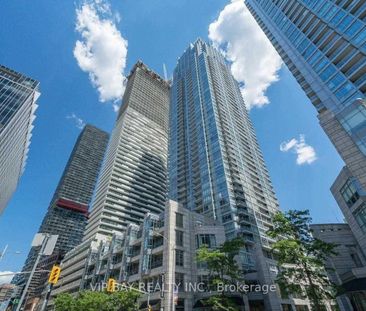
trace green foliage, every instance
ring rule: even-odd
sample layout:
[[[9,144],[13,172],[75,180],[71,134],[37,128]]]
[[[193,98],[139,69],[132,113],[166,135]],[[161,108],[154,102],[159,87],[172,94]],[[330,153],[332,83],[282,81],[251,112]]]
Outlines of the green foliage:
[[[335,288],[328,278],[324,267],[326,259],[330,256],[337,254],[334,250],[335,244],[326,243],[313,237],[309,226],[311,222],[311,218],[308,210],[303,211],[291,210],[285,213],[278,212],[273,219],[274,227],[266,233],[277,241],[271,246],[281,268],[277,278],[280,287],[288,292],[302,297],[307,296],[311,302],[312,306],[315,311],[322,311],[324,300],[334,298]],[[305,293],[300,285],[301,283],[306,284]]]
[[[76,310],[75,307],[76,304],[73,296],[69,294],[59,294],[55,300],[55,310],[58,311],[63,311]]]
[[[236,284],[236,282],[245,281],[242,277],[243,274],[236,261],[235,258],[239,253],[240,250],[244,245],[243,239],[237,238],[230,241],[227,241],[216,249],[210,249],[204,246],[199,249],[197,255],[197,261],[206,264],[209,271],[210,284],[209,285],[214,292],[218,284],[228,285],[232,284]],[[219,293],[221,294],[211,296],[206,302],[207,305],[211,307],[215,311],[235,311],[239,310],[238,306],[235,303],[230,296],[229,296],[224,292]]]
[[[136,301],[139,296],[139,294],[132,290],[130,291],[119,291],[109,294],[105,292],[86,291],[79,293],[76,297],[69,294],[59,294],[55,300],[55,311],[134,311],[138,310],[138,307]]]
[[[228,297],[221,295],[215,295],[211,297],[206,301],[206,305],[211,306],[213,311],[236,311],[240,310],[236,303],[229,297]]]

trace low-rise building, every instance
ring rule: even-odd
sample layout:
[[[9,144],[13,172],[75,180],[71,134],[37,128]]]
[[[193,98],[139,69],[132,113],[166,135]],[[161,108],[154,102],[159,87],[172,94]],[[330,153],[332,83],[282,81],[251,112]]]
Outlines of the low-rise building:
[[[12,297],[13,292],[15,291],[16,287],[14,284],[0,284],[0,303],[4,302],[8,300]]]
[[[196,261],[196,250],[204,244],[210,247],[215,247],[225,242],[224,227],[213,220],[204,216],[190,211],[180,206],[176,202],[170,201],[167,205],[164,213],[158,215],[147,213],[141,226],[130,224],[124,234],[116,234],[109,238],[104,238],[98,241],[98,236],[95,240],[85,242],[66,255],[62,265],[62,272],[60,281],[52,293],[52,297],[64,292],[76,292],[82,290],[101,290],[110,277],[121,283],[138,284],[141,291],[150,292],[140,299],[140,305],[142,309],[147,308],[148,299],[154,310],[171,310],[173,302],[176,310],[193,310],[195,304],[201,304],[200,300],[207,297],[207,293],[203,291],[203,284],[208,280],[208,272],[206,267],[198,265]],[[52,300],[49,305],[52,306]]]
[[[314,237],[328,243],[333,243],[337,245],[335,249],[336,254],[328,259],[326,266],[328,274],[330,280],[340,288],[337,298],[338,303],[341,311],[361,311],[366,310],[366,259],[362,249],[359,245],[349,225],[345,223],[337,224],[317,224],[311,225]]]

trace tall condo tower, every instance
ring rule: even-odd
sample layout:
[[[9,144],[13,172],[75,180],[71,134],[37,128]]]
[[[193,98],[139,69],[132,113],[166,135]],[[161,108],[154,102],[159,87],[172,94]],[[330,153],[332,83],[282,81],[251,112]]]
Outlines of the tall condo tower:
[[[106,157],[98,183],[92,211],[86,230],[84,240],[94,237],[98,233],[108,236],[124,231],[130,223],[140,224],[143,220],[147,211],[158,214],[162,212],[165,206],[167,190],[167,165],[169,102],[169,84],[139,61],[133,68],[128,78],[126,89],[111,138]]]
[[[98,181],[94,200],[82,244],[67,253],[63,262],[63,282],[56,290],[57,294],[65,292],[74,292],[82,289],[86,280],[87,259],[91,253],[94,245],[104,241],[110,241],[114,235],[122,235],[131,224],[139,225],[143,223],[146,213],[161,214],[165,209],[167,197],[167,167],[168,145],[169,107],[169,84],[139,60],[134,66],[129,76],[122,102],[107,151],[105,160]]]
[[[323,0],[314,1],[310,0],[247,0],[245,3],[307,95],[317,110],[320,123],[346,164],[350,172],[365,193],[366,187],[366,106],[365,100],[366,84],[366,10],[365,1],[353,1],[339,0],[335,1]]]
[[[28,153],[32,135],[33,123],[37,106],[36,101],[40,95],[39,88],[39,82],[25,76],[1,65],[0,66],[0,215],[4,210],[12,195],[16,189],[20,178],[25,168]]]
[[[39,230],[40,233],[47,233],[59,236],[56,245],[54,253],[52,256],[45,258],[43,264],[50,266],[61,259],[65,253],[81,243],[88,216],[88,211],[97,179],[107,146],[109,137],[107,133],[91,125],[86,125],[80,134],[77,140],[49,206],[47,213],[44,218]],[[31,288],[32,295],[36,295],[42,292],[44,277],[40,274],[36,274],[32,281]],[[38,249],[32,247],[22,271],[30,271],[35,263]],[[15,283],[20,284],[24,282],[23,278],[14,279]],[[46,270],[44,266],[41,270]]]
[[[269,252],[269,239],[264,232],[271,227],[272,216],[279,210],[278,203],[246,108],[238,84],[234,79],[222,55],[212,47],[199,39],[195,43],[190,45],[180,58],[174,72],[171,96],[170,150],[169,151],[170,197],[193,211],[205,214],[223,223],[227,240],[239,236],[244,238],[247,246],[239,253],[243,268],[247,273],[247,279],[257,280],[262,284],[271,284],[273,277],[270,270],[275,270],[275,264]],[[280,310],[279,300],[274,293],[250,302],[251,308],[266,306],[266,310]]]

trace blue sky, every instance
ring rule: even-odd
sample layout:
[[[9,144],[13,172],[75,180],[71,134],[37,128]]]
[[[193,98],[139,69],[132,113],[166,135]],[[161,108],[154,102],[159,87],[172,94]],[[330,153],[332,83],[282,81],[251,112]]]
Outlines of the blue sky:
[[[88,74],[81,69],[73,54],[76,41],[81,39],[80,33],[75,31],[76,9],[81,7],[81,2],[40,0],[30,3],[25,0],[2,1],[0,13],[0,63],[39,80],[42,94],[40,98],[27,167],[16,192],[6,210],[0,217],[0,249],[9,243],[9,253],[0,263],[0,271],[16,271],[21,269],[29,249],[30,243],[42,220],[77,136],[80,131],[74,119],[69,117],[73,114],[85,122],[93,124],[107,131],[111,130],[116,116],[111,101],[99,103],[100,96],[89,80]],[[282,209],[310,209],[315,222],[339,222],[343,218],[330,192],[329,188],[342,166],[342,162],[331,144],[319,126],[315,110],[292,76],[283,65],[276,75],[277,63],[263,63],[264,75],[246,80],[247,85],[264,84],[265,94],[244,94],[253,101],[254,106],[265,105],[260,108],[251,108],[251,115]],[[182,1],[160,0],[111,0],[110,5],[110,19],[123,38],[128,41],[127,58],[124,71],[125,75],[137,60],[141,59],[151,68],[162,74],[164,62],[171,73],[178,58],[187,46],[198,37],[208,40],[209,26],[216,21],[216,27],[210,27],[210,38],[222,45],[229,59],[233,61],[236,79],[245,79],[257,69],[250,72],[243,71],[243,64],[255,64],[258,60],[252,59],[250,54],[243,62],[243,54],[247,52],[246,39],[250,40],[250,27],[225,24],[224,12],[231,14],[228,2],[223,0],[186,0]],[[307,151],[315,151],[311,160],[300,165],[296,162],[296,146],[300,146],[300,133],[305,136]],[[291,141],[288,152],[280,152],[280,144]],[[260,48],[259,57],[267,52],[267,48]],[[265,73],[267,69],[272,70],[272,76]],[[14,255],[13,251],[21,251],[21,255]],[[264,97],[268,97],[269,105]]]

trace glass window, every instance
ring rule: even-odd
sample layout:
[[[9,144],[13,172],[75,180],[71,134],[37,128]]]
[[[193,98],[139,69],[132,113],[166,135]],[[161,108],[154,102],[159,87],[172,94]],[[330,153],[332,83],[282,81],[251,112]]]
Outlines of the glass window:
[[[282,304],[282,310],[285,311],[292,311],[293,310],[291,305],[289,304]]]
[[[338,8],[335,6],[333,6],[324,17],[325,20],[328,21],[332,18],[333,15],[337,12]]]
[[[341,123],[346,130],[351,134],[366,123],[366,108],[362,105],[361,105],[354,109],[349,113],[346,115],[341,119]]]
[[[328,10],[331,5],[330,2],[325,2],[324,6],[320,9],[319,14],[320,16],[324,17],[326,14]]]
[[[322,55],[320,51],[316,51],[310,58],[309,61],[308,61],[311,66],[313,66],[313,65]]]
[[[366,206],[364,203],[360,208],[356,210],[354,214],[357,222],[364,233],[366,233]]]
[[[354,180],[350,179],[347,180],[347,181],[340,190],[340,192],[344,200],[348,206],[348,207],[352,207],[353,205],[358,199],[360,197],[356,187],[355,184]]]
[[[311,45],[304,51],[303,55],[306,60],[315,50],[315,47],[312,45]]]
[[[331,25],[336,26],[345,15],[346,13],[342,10],[340,11],[334,16],[330,22]]]
[[[184,266],[184,251],[176,249],[178,250],[174,251],[176,252],[176,265],[179,266]]]
[[[184,224],[183,226],[184,220],[183,222],[184,218],[183,214],[177,213],[176,214],[176,226],[179,227],[183,228]]]
[[[341,100],[350,93],[350,92],[353,88],[352,84],[348,82],[340,88],[335,94],[337,98]]]
[[[179,246],[183,246],[184,244],[184,233],[181,231],[176,230],[176,245]]]
[[[182,273],[177,273],[176,271],[175,275],[175,279],[174,284],[178,287],[178,291],[183,291],[184,289],[184,274]]]
[[[159,267],[161,267],[163,264],[163,254],[153,254],[152,256],[151,254],[151,259],[150,268],[153,269]]]
[[[346,16],[338,26],[337,28],[342,32],[344,32],[345,29],[349,26],[353,19],[350,15]]]
[[[332,79],[331,78],[327,84],[330,89],[333,90],[336,88],[345,81],[345,78],[339,73],[337,73]]]
[[[365,41],[366,37],[366,28],[364,29],[358,34],[354,40],[354,43],[357,44],[361,44]]]
[[[208,247],[208,248],[212,248],[216,247],[216,238],[214,234],[198,234],[200,235],[196,235],[196,244],[197,248],[199,248],[204,245]]]
[[[328,63],[329,65],[329,61],[325,58],[324,57],[322,58],[321,59],[314,68],[317,73],[319,73]]]
[[[295,307],[296,311],[309,311],[308,306],[306,305],[295,305]]]
[[[320,78],[324,81],[328,80],[330,77],[331,76],[335,73],[336,70],[334,66],[330,64],[331,65],[328,65],[320,75]]]
[[[360,21],[356,20],[345,32],[348,36],[352,37],[361,29],[363,25]]]

